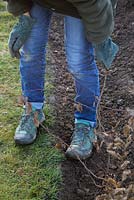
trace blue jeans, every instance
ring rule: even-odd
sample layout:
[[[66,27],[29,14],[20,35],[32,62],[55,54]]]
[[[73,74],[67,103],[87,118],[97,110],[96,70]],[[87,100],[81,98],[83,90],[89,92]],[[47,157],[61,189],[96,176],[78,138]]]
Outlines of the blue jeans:
[[[83,23],[80,19],[74,18],[69,16],[65,16],[65,43],[66,53],[68,64],[68,69],[72,75],[75,81],[76,89],[76,95],[75,102],[81,105],[82,110],[75,110],[75,119],[84,119],[96,123],[96,109],[100,93],[99,88],[99,74],[94,58],[94,51],[91,43],[87,41],[85,34]],[[22,87],[22,91],[23,95],[27,97],[29,102],[31,102],[33,107],[37,109],[41,109],[44,103],[44,97],[45,69],[46,61],[45,57],[46,53],[46,47],[48,40],[49,25],[51,20],[52,11],[35,4],[31,11],[31,15],[37,20],[32,30],[31,34],[29,38],[26,42],[21,51],[20,66],[20,70]]]

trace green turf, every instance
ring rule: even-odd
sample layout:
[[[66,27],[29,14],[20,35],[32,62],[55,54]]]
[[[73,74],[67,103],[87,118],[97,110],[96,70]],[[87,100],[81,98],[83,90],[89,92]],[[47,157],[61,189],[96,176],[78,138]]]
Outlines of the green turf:
[[[0,200],[37,200],[42,199],[47,200],[55,200],[56,199],[59,184],[62,180],[59,165],[64,156],[61,153],[53,147],[52,142],[53,139],[43,130],[41,130],[39,136],[34,144],[24,147],[15,145],[13,139],[14,132],[19,120],[22,109],[16,106],[16,102],[17,96],[21,94],[21,89],[19,77],[18,61],[15,59],[11,59],[8,50],[7,42],[9,33],[12,27],[16,20],[15,18],[4,11],[4,6],[1,0],[0,3],[0,68]],[[46,125],[49,126],[53,123],[53,119],[50,113],[51,109],[48,105],[45,112],[46,114]],[[48,96],[50,91],[53,88],[51,84],[47,86],[47,92]]]

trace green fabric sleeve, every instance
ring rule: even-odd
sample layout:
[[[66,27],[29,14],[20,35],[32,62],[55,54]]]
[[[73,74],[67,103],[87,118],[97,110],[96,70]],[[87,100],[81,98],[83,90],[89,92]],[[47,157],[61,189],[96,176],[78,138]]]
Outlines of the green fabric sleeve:
[[[118,0],[111,0],[111,1],[113,8],[116,8],[117,2],[118,4]]]
[[[32,0],[25,0],[27,1],[21,0],[4,0],[7,1],[7,8],[8,12],[12,13],[14,16],[18,16],[24,13],[25,12],[31,11],[30,10],[33,4]]]
[[[113,0],[66,0],[71,3],[75,6],[79,13],[79,14],[83,20],[85,27],[87,38],[87,39],[95,44],[98,44],[102,42],[107,38],[110,36],[113,31],[114,27],[114,20],[112,3],[110,2]]]

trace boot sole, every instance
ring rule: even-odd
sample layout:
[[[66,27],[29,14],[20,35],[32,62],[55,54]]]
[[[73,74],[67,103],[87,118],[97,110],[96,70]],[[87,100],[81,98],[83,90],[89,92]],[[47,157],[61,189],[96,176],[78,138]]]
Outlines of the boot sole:
[[[15,143],[19,145],[27,145],[31,144],[36,140],[37,136],[36,134],[35,137],[31,140],[29,141],[21,140],[14,138]]]
[[[93,153],[93,148],[92,150],[88,155],[84,156],[80,157],[82,156],[79,156],[79,159],[78,159],[77,154],[77,152],[75,156],[75,154],[72,155],[68,153],[70,152],[65,152],[65,156],[70,160],[77,160],[79,161],[80,158],[80,160],[84,160],[91,157]]]

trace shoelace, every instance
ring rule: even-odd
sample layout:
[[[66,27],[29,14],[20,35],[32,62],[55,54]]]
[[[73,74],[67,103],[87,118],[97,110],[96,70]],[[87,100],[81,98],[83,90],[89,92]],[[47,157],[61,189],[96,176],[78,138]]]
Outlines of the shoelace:
[[[25,122],[27,122],[31,119],[32,115],[33,114],[27,115],[28,114],[23,114],[21,118],[21,121],[20,126],[23,131],[26,127],[26,125],[29,124]]]

